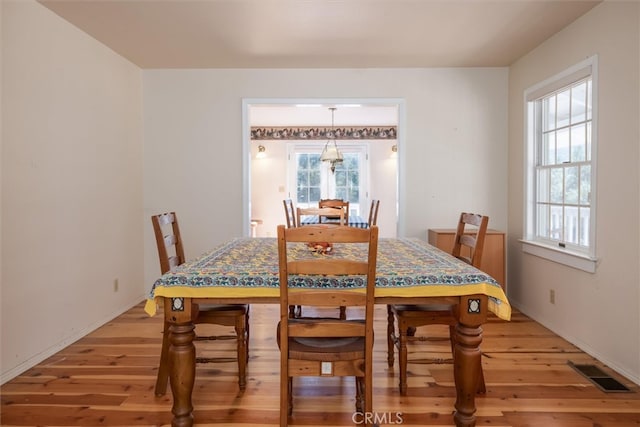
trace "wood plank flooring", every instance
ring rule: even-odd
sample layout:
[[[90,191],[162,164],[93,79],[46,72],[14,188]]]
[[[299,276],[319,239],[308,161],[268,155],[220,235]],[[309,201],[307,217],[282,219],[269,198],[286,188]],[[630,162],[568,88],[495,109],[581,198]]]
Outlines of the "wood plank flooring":
[[[162,320],[160,316],[148,317],[139,305],[7,383],[1,386],[0,425],[5,426],[170,426],[172,400],[170,390],[165,397],[154,397],[154,386],[161,341]],[[552,427],[640,426],[640,391],[638,387],[521,313],[515,312],[511,322],[504,322],[494,317],[484,326],[483,357],[487,394],[477,398],[477,426]],[[247,387],[245,393],[238,392],[236,362],[199,365],[193,396],[195,423],[199,426],[276,426],[278,421],[279,377],[279,352],[274,340],[279,308],[275,305],[252,305],[250,355]],[[409,363],[409,396],[401,397],[398,392],[397,365],[390,369],[386,362],[386,310],[381,306],[376,308],[376,323],[374,405],[381,426],[451,426],[455,394],[451,364]],[[354,426],[353,416],[355,391],[353,379],[311,378],[294,382],[294,413],[291,426]],[[632,390],[627,393],[604,393],[566,363],[570,360],[577,364],[595,364]],[[234,354],[234,343],[228,341],[206,344],[196,343],[198,355]],[[417,349],[427,349],[448,358],[448,341],[411,344],[409,358],[415,358]],[[446,328],[432,327],[432,335],[446,336]]]

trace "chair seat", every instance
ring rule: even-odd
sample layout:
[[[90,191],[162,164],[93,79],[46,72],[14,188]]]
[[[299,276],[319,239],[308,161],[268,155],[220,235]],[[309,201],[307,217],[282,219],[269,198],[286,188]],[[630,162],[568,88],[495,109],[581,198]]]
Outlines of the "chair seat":
[[[198,304],[199,313],[206,312],[215,312],[219,314],[228,314],[234,316],[240,314],[246,313],[249,308],[249,304]]]
[[[421,312],[419,313],[428,312],[446,312],[450,313],[454,306],[455,305],[449,304],[441,304],[421,305],[399,304],[393,304],[392,308],[394,312],[398,313]]]
[[[452,326],[456,324],[456,319],[453,313],[455,305],[443,304],[436,304],[432,305],[390,305],[389,309],[398,319],[399,325],[409,329],[407,336],[413,336],[416,327],[432,324],[448,325]]]
[[[220,311],[232,311],[236,310],[245,311],[249,309],[249,304],[197,304],[201,311],[209,311],[213,310]]]
[[[331,361],[356,360],[365,358],[365,342],[364,337],[340,337],[338,338],[297,337],[289,339],[289,354],[292,359]]]
[[[290,357],[296,359],[333,361],[362,359],[364,356],[364,337],[291,337],[289,340],[289,349]],[[315,318],[311,317],[307,318],[302,317],[291,321],[297,323],[308,323],[311,325],[318,321],[328,321],[335,320],[335,318]],[[279,322],[276,331],[277,335],[278,347],[280,347],[280,324]],[[352,323],[364,323],[359,320],[353,320]],[[335,353],[335,357],[331,357],[331,353]]]
[[[248,325],[246,319],[249,309],[249,305],[245,304],[239,304],[235,305],[231,304],[227,305],[205,304],[200,304],[194,309],[195,317],[194,324],[203,323],[210,323],[228,326],[235,326],[237,321],[240,319],[244,319],[245,327],[248,331]]]

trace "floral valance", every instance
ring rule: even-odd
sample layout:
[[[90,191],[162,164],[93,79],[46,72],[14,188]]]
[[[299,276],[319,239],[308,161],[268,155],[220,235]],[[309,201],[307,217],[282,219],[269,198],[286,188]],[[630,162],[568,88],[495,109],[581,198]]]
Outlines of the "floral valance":
[[[397,126],[348,126],[345,127],[251,127],[251,140],[324,140],[328,139],[351,140],[393,140],[397,139]]]

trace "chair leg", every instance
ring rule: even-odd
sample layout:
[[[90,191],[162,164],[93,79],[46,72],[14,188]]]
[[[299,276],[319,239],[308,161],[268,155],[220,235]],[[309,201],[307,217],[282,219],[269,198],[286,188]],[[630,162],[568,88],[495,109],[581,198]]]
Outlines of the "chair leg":
[[[250,331],[250,314],[249,312],[250,306],[247,306],[247,312],[245,316],[245,339],[246,347],[245,345],[246,353],[246,363],[244,364],[248,364],[249,358],[249,353]]]
[[[246,376],[247,354],[247,339],[246,320],[246,316],[236,318],[235,330],[237,337],[237,351],[238,373],[239,378],[238,382],[240,390],[245,390],[246,386]]]
[[[478,394],[486,394],[486,388],[483,371],[481,362],[480,360],[479,375],[477,393]]]
[[[342,320],[346,320],[346,307],[344,306],[340,306],[339,309],[339,319]]]
[[[287,412],[288,416],[292,416],[293,406],[293,377],[288,377],[288,381],[287,406]]]
[[[292,392],[292,385],[291,378],[281,374],[280,377],[280,420],[280,427],[288,427],[288,419],[292,412],[292,400],[291,396]]]
[[[300,318],[301,316],[302,310],[302,306],[298,305],[290,305],[289,308],[289,318]]]
[[[363,413],[365,409],[364,392],[364,377],[355,377],[356,385],[356,396],[355,407],[357,412]]]
[[[407,327],[404,323],[399,320],[398,323],[399,336],[398,339],[399,344],[398,346],[399,368],[399,386],[400,394],[404,397],[407,393],[407,365],[408,361],[407,348]]]
[[[164,324],[162,344],[160,360],[155,388],[155,396],[165,396],[169,378],[169,348],[170,344],[169,329],[169,323],[165,321]]]
[[[387,305],[387,344],[388,350],[387,359],[388,367],[393,367],[394,362],[395,340],[396,342],[394,319],[395,317],[392,310],[390,305]]]

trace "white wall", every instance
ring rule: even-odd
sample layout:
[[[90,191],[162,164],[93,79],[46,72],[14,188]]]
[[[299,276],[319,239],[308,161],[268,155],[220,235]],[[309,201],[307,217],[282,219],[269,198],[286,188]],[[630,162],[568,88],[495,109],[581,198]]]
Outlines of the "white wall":
[[[142,79],[141,70],[34,1],[2,1],[2,97],[1,230],[2,242],[1,369],[4,382],[64,347],[142,300],[146,290],[143,279],[142,169]],[[119,281],[119,292],[113,291],[116,277]]]
[[[508,238],[509,288],[510,301],[528,315],[634,381],[640,384],[640,253],[639,224],[640,106],[639,88],[640,64],[640,2],[604,2],[514,64],[510,70],[509,93],[509,222]],[[558,73],[593,54],[599,55],[598,80],[599,88],[597,149],[597,232],[596,236],[598,264],[596,274],[591,274],[523,253],[518,239],[523,236],[523,146],[523,92],[528,87]],[[555,289],[555,305],[549,302],[549,289]]]
[[[480,69],[303,69],[293,70],[247,69],[203,70],[144,70],[145,179],[145,216],[176,209],[179,215],[188,258],[193,258],[225,240],[243,234],[246,225],[243,204],[242,99],[294,99],[332,99],[391,98],[404,100],[406,113],[400,120],[406,123],[399,153],[400,183],[400,202],[399,219],[404,235],[426,239],[426,229],[433,227],[454,227],[460,210],[480,211],[490,216],[492,228],[505,229],[507,224],[507,94],[508,72],[506,68]],[[145,230],[145,282],[149,288],[159,274],[155,244],[149,220]],[[269,165],[275,173],[285,167],[272,161]],[[278,196],[274,203],[281,203],[282,197]]]

